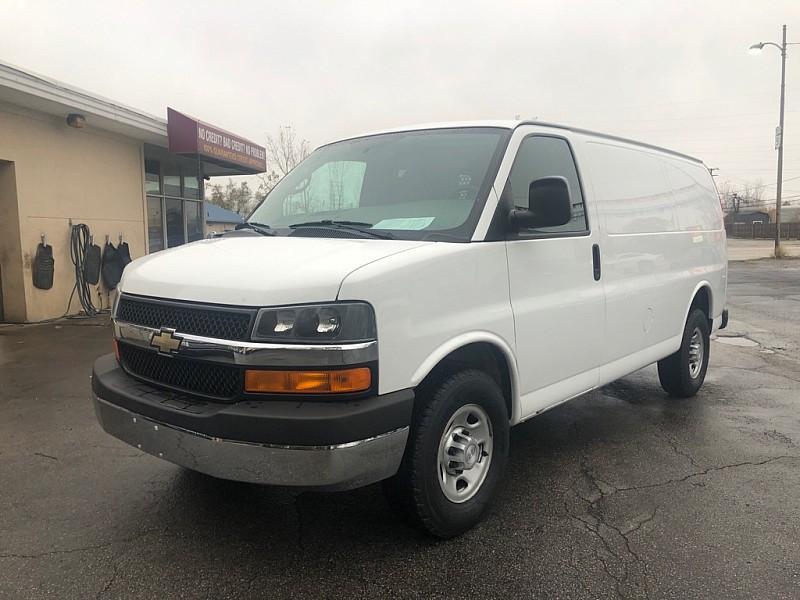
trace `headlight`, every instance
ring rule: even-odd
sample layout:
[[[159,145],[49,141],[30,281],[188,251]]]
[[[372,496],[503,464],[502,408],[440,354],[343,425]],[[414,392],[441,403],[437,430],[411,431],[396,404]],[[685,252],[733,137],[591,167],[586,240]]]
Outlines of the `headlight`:
[[[256,318],[252,339],[257,341],[280,342],[297,342],[316,343],[333,342],[342,343],[367,341],[376,339],[376,331],[374,311],[369,304],[361,302],[339,302],[326,304],[290,306],[260,309]]]

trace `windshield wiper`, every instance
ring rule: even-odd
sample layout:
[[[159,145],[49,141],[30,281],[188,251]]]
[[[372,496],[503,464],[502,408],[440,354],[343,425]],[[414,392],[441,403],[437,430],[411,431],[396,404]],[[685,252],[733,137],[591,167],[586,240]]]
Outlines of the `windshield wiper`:
[[[319,220],[321,221],[311,221],[288,225],[292,229],[307,227],[320,227],[341,230],[351,231],[363,234],[366,236],[384,239],[393,239],[394,237],[390,232],[380,232],[370,229],[372,224],[363,222],[351,221]]]
[[[250,229],[257,232],[262,235],[269,236],[275,236],[276,234],[268,225],[256,222],[248,221],[236,225],[234,230]]]

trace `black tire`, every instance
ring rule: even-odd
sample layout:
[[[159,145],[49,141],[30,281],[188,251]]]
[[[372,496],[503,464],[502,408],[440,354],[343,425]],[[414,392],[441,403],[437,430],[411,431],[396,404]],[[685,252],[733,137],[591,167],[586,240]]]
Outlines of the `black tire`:
[[[710,328],[708,318],[702,310],[696,308],[691,310],[683,332],[681,346],[678,351],[658,362],[658,369],[659,379],[662,387],[670,396],[684,398],[692,397],[697,393],[703,384],[707,369],[710,352]],[[701,359],[690,360],[693,354],[693,337],[698,333],[701,344],[702,354]]]
[[[494,496],[506,464],[509,444],[509,418],[501,389],[493,378],[479,370],[464,370],[444,379],[429,390],[420,392],[403,461],[397,475],[384,482],[384,490],[391,505],[418,526],[438,538],[450,538],[465,532],[480,521]],[[456,503],[447,498],[439,482],[439,451],[446,427],[459,410],[470,412],[469,405],[478,405],[487,416],[492,441],[491,456],[482,483],[476,484],[474,495],[463,501]]]

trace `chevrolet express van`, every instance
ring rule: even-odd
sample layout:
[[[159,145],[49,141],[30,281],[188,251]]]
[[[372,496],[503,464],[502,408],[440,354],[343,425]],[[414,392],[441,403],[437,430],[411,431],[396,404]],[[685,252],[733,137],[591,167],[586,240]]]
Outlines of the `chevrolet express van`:
[[[219,478],[301,488],[343,490],[382,481],[392,503],[435,536],[453,537],[479,522],[497,489],[509,451],[509,428],[560,404],[657,361],[660,383],[671,397],[693,397],[703,384],[709,358],[709,333],[726,324],[726,243],[719,200],[708,169],[697,159],[646,144],[553,124],[517,121],[430,125],[355,137],[320,147],[281,181],[238,230],[144,257],[126,267],[113,313],[115,353],[96,360],[92,383],[97,418],[108,433],[158,458]]]

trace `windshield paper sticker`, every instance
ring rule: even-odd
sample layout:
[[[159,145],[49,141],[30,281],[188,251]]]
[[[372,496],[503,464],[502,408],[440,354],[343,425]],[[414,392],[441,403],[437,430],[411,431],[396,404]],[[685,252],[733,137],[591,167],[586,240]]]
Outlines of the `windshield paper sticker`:
[[[419,217],[415,218],[406,218],[384,219],[373,225],[372,229],[416,230],[421,230],[426,228],[434,221],[435,217]]]

